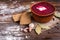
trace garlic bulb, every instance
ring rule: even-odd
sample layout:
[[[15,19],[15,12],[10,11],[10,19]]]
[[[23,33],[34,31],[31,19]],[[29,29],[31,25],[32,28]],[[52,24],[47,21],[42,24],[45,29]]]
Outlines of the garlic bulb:
[[[33,28],[34,27],[34,23],[30,23],[29,26],[29,27]]]
[[[29,26],[29,31],[31,32],[34,27],[34,23],[30,23]]]

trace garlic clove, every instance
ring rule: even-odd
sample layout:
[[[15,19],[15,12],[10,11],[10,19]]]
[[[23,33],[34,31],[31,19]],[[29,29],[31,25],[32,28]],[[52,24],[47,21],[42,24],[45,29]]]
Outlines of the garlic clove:
[[[29,31],[27,29],[29,28],[26,28],[22,31],[27,32]]]
[[[24,32],[27,32],[26,28],[25,30],[24,28]]]
[[[31,32],[34,27],[34,23],[30,23],[29,26],[29,32]]]
[[[34,28],[34,23],[30,23],[29,26],[30,28]]]
[[[33,31],[32,30],[32,28],[29,28],[29,32]]]

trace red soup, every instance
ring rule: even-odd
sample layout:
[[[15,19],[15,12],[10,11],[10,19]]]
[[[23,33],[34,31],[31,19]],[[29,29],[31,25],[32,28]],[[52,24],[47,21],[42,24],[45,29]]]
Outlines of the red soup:
[[[31,6],[31,12],[32,10],[33,17],[36,21],[44,23],[48,22],[53,18],[54,10],[55,12],[55,7],[52,5],[46,2],[38,2],[40,3],[33,4],[32,8]]]

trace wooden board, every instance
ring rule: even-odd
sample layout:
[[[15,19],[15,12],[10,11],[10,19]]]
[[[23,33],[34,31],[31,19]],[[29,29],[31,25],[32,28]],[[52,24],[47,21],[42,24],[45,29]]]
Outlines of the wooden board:
[[[0,22],[0,40],[14,40],[12,39],[17,40],[60,40],[60,22],[56,24],[57,25],[52,28],[43,32],[39,35],[37,35],[34,31],[34,30],[30,33],[24,33],[20,30],[18,30],[22,28],[22,26],[21,26],[17,23],[12,23],[14,22],[8,23],[4,22]],[[59,6],[58,5],[58,7],[59,7]],[[57,10],[58,10],[58,9],[57,8]],[[60,9],[59,10],[60,12]],[[23,27],[24,27],[24,26],[23,25]]]

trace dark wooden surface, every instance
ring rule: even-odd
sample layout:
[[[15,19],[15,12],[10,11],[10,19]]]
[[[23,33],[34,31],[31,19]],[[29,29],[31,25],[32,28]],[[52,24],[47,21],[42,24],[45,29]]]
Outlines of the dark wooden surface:
[[[37,35],[34,30],[32,32],[29,32],[29,33],[25,33],[20,30],[20,31],[18,31],[19,33],[14,34],[14,32],[13,33],[12,32],[10,32],[13,29],[7,30],[7,28],[11,27],[14,28],[14,26],[16,26],[16,28],[18,28],[18,26],[21,28],[22,26],[19,25],[18,23],[14,23],[12,22],[12,23],[0,23],[0,40],[4,39],[4,40],[7,40],[5,37],[7,37],[7,35],[10,37],[10,36],[16,37],[18,38],[21,37],[25,39],[22,39],[22,40],[60,40],[60,22],[56,24],[57,26],[54,27],[54,28],[52,28],[43,32],[40,35]],[[10,34],[9,33],[5,33],[9,31],[10,32]],[[18,34],[22,34],[22,35],[18,35]],[[2,36],[4,37],[1,39]],[[12,40],[12,38],[10,38]],[[19,39],[16,39],[19,40]],[[17,26],[16,25],[17,25]],[[15,31],[16,31],[16,30]],[[12,33],[12,34],[11,34]],[[8,39],[9,40],[9,39]],[[14,39],[15,40],[15,39]],[[21,40],[21,39],[20,40]]]
[[[60,40],[60,24],[56,24],[57,26],[54,27],[54,28],[50,29],[52,29],[42,32],[40,35],[38,35],[34,32],[34,30],[31,32],[30,33],[24,33],[22,31],[23,35],[21,35],[20,36],[18,35],[18,36],[15,36],[16,34],[12,35],[12,36],[15,36],[15,37],[23,37],[24,39],[22,39],[22,40]],[[16,23],[13,23],[13,22],[12,23],[0,23],[0,40],[7,40],[3,38],[7,35],[9,35],[9,34],[4,34],[4,33],[1,33],[3,30],[6,30],[6,28],[12,26],[13,27],[14,25],[18,25],[19,26],[19,24]],[[51,2],[52,4],[55,5],[56,9],[58,11],[60,12],[60,4],[58,3]],[[21,31],[19,31],[20,33],[21,34]],[[1,39],[2,37],[3,39]],[[59,23],[60,23],[60,22]],[[27,37],[26,36],[27,36]],[[8,39],[9,40],[9,39]],[[12,40],[12,39],[11,39]],[[17,40],[17,39],[16,40]],[[19,39],[18,39],[19,40]],[[21,39],[20,40],[21,40]]]

